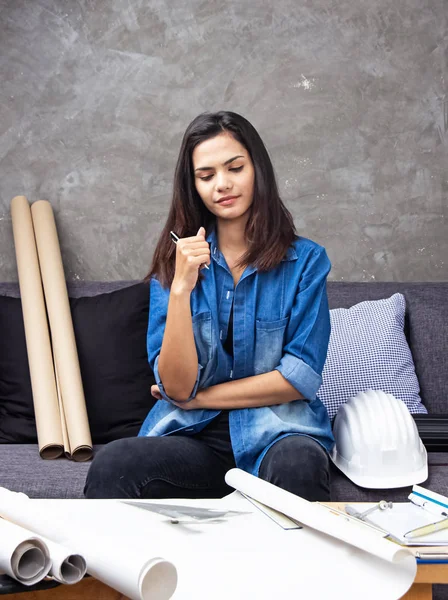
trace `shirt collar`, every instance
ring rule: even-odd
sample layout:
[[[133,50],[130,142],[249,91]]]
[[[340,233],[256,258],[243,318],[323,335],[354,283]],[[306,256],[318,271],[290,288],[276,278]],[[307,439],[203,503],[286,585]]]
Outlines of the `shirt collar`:
[[[292,261],[297,259],[298,257],[295,247],[291,245],[288,249],[285,256],[282,260],[283,261]]]

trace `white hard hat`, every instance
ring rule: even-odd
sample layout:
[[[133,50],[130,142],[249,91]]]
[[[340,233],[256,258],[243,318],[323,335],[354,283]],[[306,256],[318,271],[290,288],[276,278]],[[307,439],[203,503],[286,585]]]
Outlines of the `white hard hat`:
[[[357,485],[368,488],[398,488],[420,483],[428,478],[427,452],[419,436],[415,422],[404,403],[392,395],[381,391],[369,389],[356,395],[340,406],[333,425],[333,431],[335,442],[331,457],[336,466]]]

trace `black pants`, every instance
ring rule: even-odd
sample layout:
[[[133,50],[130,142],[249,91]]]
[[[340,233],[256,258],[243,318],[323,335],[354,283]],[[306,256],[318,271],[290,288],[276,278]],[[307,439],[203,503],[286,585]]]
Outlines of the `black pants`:
[[[233,491],[224,481],[225,472],[236,465],[231,450],[218,452],[203,440],[185,436],[172,435],[163,437],[148,437],[126,438],[112,442],[102,448],[95,457],[88,473],[84,492],[87,498],[219,498]],[[315,441],[307,436],[293,435],[282,439],[271,447],[261,463],[259,477],[311,501],[325,501],[330,499],[329,478],[329,459],[325,450]]]

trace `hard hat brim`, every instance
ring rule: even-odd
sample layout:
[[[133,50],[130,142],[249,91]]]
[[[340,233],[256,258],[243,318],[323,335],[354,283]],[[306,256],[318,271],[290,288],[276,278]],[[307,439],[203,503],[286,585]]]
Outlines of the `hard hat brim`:
[[[330,455],[331,460],[335,465],[347,478],[360,487],[374,489],[391,489],[411,486],[422,483],[428,479],[428,470],[427,459],[424,464],[420,469],[411,473],[406,473],[402,475],[395,475],[390,477],[366,475],[358,473],[353,473],[350,468],[347,468],[346,461],[338,455],[334,448]],[[424,450],[426,459],[426,448]]]

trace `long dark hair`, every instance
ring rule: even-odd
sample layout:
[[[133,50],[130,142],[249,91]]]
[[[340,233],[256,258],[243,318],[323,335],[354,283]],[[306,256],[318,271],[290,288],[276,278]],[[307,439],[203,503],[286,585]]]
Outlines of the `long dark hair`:
[[[249,250],[239,260],[239,266],[252,265],[262,271],[270,270],[279,264],[295,237],[295,229],[292,216],[280,198],[273,167],[267,151],[258,133],[248,120],[238,114],[227,110],[214,113],[204,113],[195,118],[190,124],[184,134],[175,171],[172,201],[167,220],[155,250],[151,268],[145,279],[147,282],[154,274],[164,287],[168,287],[173,280],[175,269],[175,246],[170,237],[170,231],[174,231],[179,237],[194,236],[202,225],[208,233],[215,223],[216,218],[205,206],[196,189],[195,184],[192,154],[197,145],[224,132],[228,132],[248,151],[254,166],[254,184],[253,199],[245,232]]]

